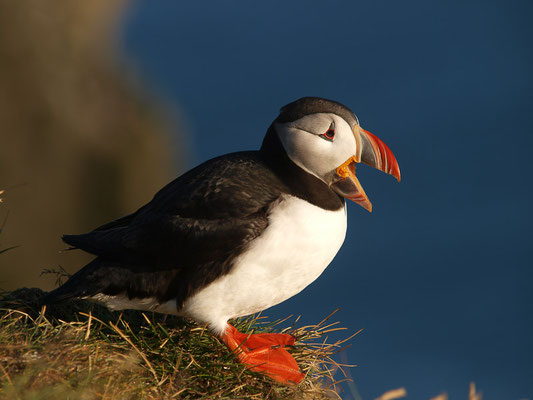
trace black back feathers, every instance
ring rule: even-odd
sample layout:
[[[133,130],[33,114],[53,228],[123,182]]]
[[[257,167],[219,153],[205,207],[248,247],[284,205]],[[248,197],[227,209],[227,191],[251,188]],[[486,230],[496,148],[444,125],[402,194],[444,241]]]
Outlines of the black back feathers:
[[[337,115],[346,120],[349,124],[351,126],[358,124],[357,118],[352,111],[341,103],[331,100],[315,97],[303,97],[282,107],[276,121],[281,123],[294,121],[308,115],[316,113],[332,113]]]

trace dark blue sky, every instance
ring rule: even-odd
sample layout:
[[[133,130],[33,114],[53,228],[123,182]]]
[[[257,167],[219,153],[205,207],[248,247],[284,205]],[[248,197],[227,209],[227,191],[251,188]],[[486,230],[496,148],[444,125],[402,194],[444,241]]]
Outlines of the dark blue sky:
[[[354,204],[349,206],[349,228],[345,245],[325,273],[301,294],[266,313],[272,316],[302,314],[305,322],[316,322],[336,307],[343,307],[337,316],[350,331],[364,328],[347,353],[355,383],[364,400],[372,399],[386,390],[405,385],[411,399],[426,399],[446,390],[452,399],[466,398],[468,382],[475,381],[487,400],[533,398],[533,317],[531,209],[533,90],[533,3],[529,1],[318,1],[314,0],[272,1],[179,2],[169,1],[137,2],[125,20],[123,41],[127,56],[156,93],[181,109],[185,130],[175,143],[188,153],[188,168],[219,154],[259,147],[266,129],[282,105],[302,96],[322,96],[343,102],[357,113],[362,125],[385,141],[396,154],[402,173],[402,183],[370,168],[360,167],[357,173],[375,208],[372,215]],[[349,390],[343,398],[353,399]]]

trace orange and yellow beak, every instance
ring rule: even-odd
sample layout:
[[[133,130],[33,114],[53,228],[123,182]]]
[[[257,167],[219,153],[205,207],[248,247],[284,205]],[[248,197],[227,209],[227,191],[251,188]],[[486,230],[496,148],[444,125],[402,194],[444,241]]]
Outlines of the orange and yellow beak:
[[[351,157],[347,160],[335,170],[336,178],[330,187],[338,194],[355,202],[370,212],[372,211],[372,205],[360,183],[356,177],[355,172],[356,168],[355,164],[361,162],[394,176],[399,182],[401,178],[400,171],[398,163],[394,155],[387,145],[380,139],[371,133],[357,126],[353,129],[357,145],[357,154]]]

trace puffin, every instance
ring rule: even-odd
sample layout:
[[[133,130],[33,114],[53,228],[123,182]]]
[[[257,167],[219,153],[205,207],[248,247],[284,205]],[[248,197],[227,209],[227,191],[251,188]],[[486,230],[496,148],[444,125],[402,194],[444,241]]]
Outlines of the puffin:
[[[259,150],[232,153],[209,160],[183,174],[156,193],[152,200],[133,213],[107,223],[87,233],[62,236],[63,241],[74,249],[80,249],[96,257],[61,286],[45,295],[43,305],[78,299],[85,299],[103,304],[112,310],[134,309],[188,317],[210,328],[249,369],[260,372],[281,383],[298,384],[304,376],[289,351],[296,339],[289,334],[271,333],[244,334],[228,323],[231,319],[256,313],[280,303],[300,292],[320,275],[335,257],[345,238],[347,223],[346,198],[372,212],[372,205],[356,176],[356,163],[367,164],[400,180],[399,165],[391,150],[382,140],[362,128],[357,117],[349,108],[338,102],[318,97],[303,97],[283,107],[268,129]]]

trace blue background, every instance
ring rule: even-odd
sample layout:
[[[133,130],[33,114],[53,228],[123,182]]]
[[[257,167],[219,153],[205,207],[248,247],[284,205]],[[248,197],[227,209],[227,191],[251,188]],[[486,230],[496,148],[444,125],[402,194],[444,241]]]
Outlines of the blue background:
[[[346,387],[344,399],[372,399],[387,390],[405,385],[410,399],[426,399],[446,390],[452,399],[466,398],[468,382],[475,381],[487,400],[533,398],[533,317],[531,213],[532,134],[533,8],[532,1],[328,1],[211,1],[179,2],[171,1],[135,2],[124,22],[122,35],[125,53],[154,91],[179,107],[184,129],[176,144],[187,143],[188,168],[219,154],[259,147],[266,129],[282,105],[302,96],[319,96],[337,100],[349,106],[358,116],[363,126],[385,141],[396,154],[402,173],[402,183],[368,167],[358,168],[358,175],[375,208],[372,215],[354,204],[349,205],[349,227],[346,242],[335,260],[319,279],[299,295],[267,312],[272,317],[301,313],[305,322],[316,322],[338,306],[343,308],[336,316],[352,332],[364,328],[345,355],[349,362],[359,366],[350,370],[357,386]]]

